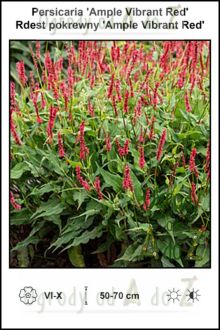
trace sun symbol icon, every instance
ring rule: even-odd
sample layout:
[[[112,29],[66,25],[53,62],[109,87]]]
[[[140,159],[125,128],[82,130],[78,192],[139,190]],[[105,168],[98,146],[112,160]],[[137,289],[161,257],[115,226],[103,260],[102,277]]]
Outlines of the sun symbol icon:
[[[181,295],[180,293],[179,295],[179,291],[181,290],[176,290],[173,288],[172,292],[171,290],[167,290],[170,292],[167,294],[168,298],[168,302],[171,300],[173,300],[173,304],[176,300],[179,301],[180,301],[179,298]]]
[[[195,292],[194,288],[190,291],[189,289],[188,291],[189,293],[185,295],[189,297],[188,299],[189,300],[187,301],[192,300],[193,304],[195,300],[199,301],[198,297],[202,295],[198,294],[198,291],[200,290],[196,290]]]

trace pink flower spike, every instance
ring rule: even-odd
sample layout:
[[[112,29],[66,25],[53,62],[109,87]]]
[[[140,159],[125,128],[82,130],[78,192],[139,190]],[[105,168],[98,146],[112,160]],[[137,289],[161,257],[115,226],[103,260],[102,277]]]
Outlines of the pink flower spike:
[[[108,90],[108,97],[109,99],[112,95],[114,84],[114,75],[113,73],[110,80],[110,84]]]
[[[134,187],[133,189],[133,185],[130,173],[130,169],[128,165],[126,164],[124,171],[124,173],[123,184],[122,184],[124,189],[127,190],[133,191]]]
[[[189,165],[189,169],[191,173],[194,173],[197,178],[199,175],[195,162],[195,159],[197,152],[196,148],[193,148],[190,155]]]
[[[96,177],[94,184],[95,189],[98,195],[99,200],[103,199],[103,195],[101,191],[100,178],[98,177]]]
[[[191,199],[194,204],[198,204],[198,196],[196,194],[196,186],[194,182],[191,182]]]
[[[105,138],[105,147],[107,152],[110,152],[112,148],[110,137],[110,134],[108,133]]]
[[[58,133],[58,147],[59,157],[62,158],[65,156],[65,152],[63,146],[63,142],[62,137],[60,131]]]
[[[12,192],[10,190],[10,201],[11,205],[15,208],[14,209],[20,210],[21,209],[21,205],[16,202],[14,196]]]
[[[40,46],[40,41],[36,41],[36,56],[39,61],[41,56],[40,52],[41,44]]]
[[[21,61],[16,63],[16,67],[18,75],[18,77],[23,87],[24,87],[28,79],[25,73],[25,69],[24,62],[23,60]]]
[[[187,92],[185,94],[185,102],[186,110],[187,112],[191,112],[192,110],[191,106],[189,102],[189,98]]]
[[[139,149],[140,156],[139,161],[139,165],[141,169],[143,169],[145,165],[144,149],[144,148],[142,145]]]
[[[77,179],[82,186],[83,186],[85,190],[90,191],[90,187],[86,180],[83,179],[81,175],[81,170],[80,166],[76,166],[76,175]]]
[[[156,155],[157,160],[160,161],[161,157],[162,157],[163,147],[165,143],[166,139],[166,129],[165,127],[162,133],[161,137],[159,141],[158,147]]]
[[[149,208],[150,206],[150,190],[151,189],[147,188],[146,193],[145,202],[143,206],[143,208],[146,212]]]
[[[125,94],[124,101],[124,113],[128,113],[128,106],[129,92],[127,89]]]

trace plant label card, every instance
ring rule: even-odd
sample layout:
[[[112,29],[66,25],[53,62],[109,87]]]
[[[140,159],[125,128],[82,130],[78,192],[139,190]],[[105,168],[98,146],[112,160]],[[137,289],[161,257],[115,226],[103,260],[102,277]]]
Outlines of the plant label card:
[[[117,2],[55,1],[20,2],[2,1],[2,149],[3,153],[2,190],[2,329],[137,328],[141,329],[192,328],[218,328],[218,284],[218,158],[218,48],[218,2],[168,1]]]

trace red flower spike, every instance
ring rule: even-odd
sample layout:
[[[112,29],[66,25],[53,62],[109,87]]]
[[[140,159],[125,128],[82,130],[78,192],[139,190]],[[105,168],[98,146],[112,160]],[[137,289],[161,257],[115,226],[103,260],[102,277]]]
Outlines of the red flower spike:
[[[16,202],[14,196],[12,192],[10,190],[10,201],[11,205],[15,208],[14,209],[20,210],[21,209],[21,205]]]
[[[15,141],[15,142],[17,145],[21,145],[22,143],[18,134],[16,130],[15,124],[13,119],[12,116],[12,112],[10,112],[10,130],[13,137]]]
[[[194,182],[191,182],[191,199],[194,204],[198,204],[198,196],[196,194],[196,186]]]
[[[121,94],[121,88],[120,81],[118,78],[115,83],[115,86],[118,99],[119,103],[122,99]]]
[[[130,174],[130,169],[128,165],[126,164],[124,171],[123,186],[124,189],[127,190],[133,191],[134,187],[133,189],[133,185]]]
[[[95,75],[91,75],[90,82],[90,88],[93,89],[95,84]]]
[[[124,113],[128,113],[128,106],[129,92],[127,89],[125,94],[124,101]]]
[[[110,83],[108,91],[108,97],[109,99],[112,95],[114,84],[114,74],[111,75]]]
[[[115,142],[117,146],[118,150],[119,156],[122,157],[128,154],[129,150],[129,144],[130,142],[127,138],[124,145],[123,147],[122,147],[119,142],[117,138],[115,141]]]
[[[32,47],[31,46],[29,47],[31,55],[34,65],[34,66],[38,71],[38,65],[36,57],[36,55],[33,51]]]
[[[141,126],[140,133],[138,139],[138,140],[140,143],[144,143],[144,139],[143,130]]]
[[[68,91],[66,86],[65,81],[62,81],[60,84],[60,90],[62,94],[63,99],[64,98],[65,109],[67,112],[68,108]]]
[[[42,109],[44,109],[46,105],[46,101],[44,97],[43,93],[41,93],[41,105]]]
[[[210,163],[211,165],[211,157],[210,142],[209,140],[207,147],[206,156],[205,171],[207,174],[207,178],[208,182],[210,180],[211,172]]]
[[[53,69],[53,63],[51,58],[50,55],[49,51],[47,51],[44,56],[44,61],[45,69],[47,69],[48,73],[52,73]]]
[[[116,137],[115,143],[116,143],[119,155],[121,158],[124,154],[124,151],[119,142],[117,138]]]
[[[125,156],[126,155],[129,153],[129,146],[130,142],[127,138],[126,140],[123,148],[123,152]]]
[[[141,169],[143,169],[145,165],[144,149],[144,148],[142,145],[139,149],[140,156],[139,161],[139,165]]]
[[[210,145],[210,141],[209,141],[207,146],[206,157],[205,172],[208,172],[209,168],[210,170],[211,155]]]
[[[155,110],[158,103],[158,92],[159,84],[158,81],[155,85],[154,91],[153,94],[153,106]]]
[[[109,132],[105,137],[105,147],[107,152],[110,152],[112,148],[110,137],[110,136]]]
[[[88,105],[88,111],[91,117],[94,117],[95,115],[94,109],[91,102],[89,100]]]
[[[76,175],[77,179],[82,186],[83,186],[85,190],[90,191],[90,186],[87,181],[83,179],[81,175],[81,171],[80,166],[76,166]]]
[[[28,79],[25,73],[25,69],[24,62],[23,60],[21,61],[16,63],[16,67],[18,75],[18,77],[23,87],[24,87]]]
[[[151,189],[147,188],[146,193],[145,202],[143,206],[143,208],[146,212],[149,208],[150,206],[150,190]]]
[[[154,116],[152,116],[150,127],[150,131],[148,135],[150,141],[151,140],[153,139],[155,134],[154,133],[154,124],[156,120]]]
[[[62,158],[65,156],[65,152],[63,146],[63,142],[62,137],[60,131],[58,133],[58,149],[59,157]]]
[[[191,112],[192,110],[191,106],[189,102],[189,98],[187,92],[185,92],[185,102],[186,110],[187,112]]]
[[[98,195],[99,200],[103,199],[103,195],[101,191],[100,180],[100,178],[98,177],[96,177],[94,184],[95,189]]]
[[[118,112],[116,102],[116,98],[114,94],[112,97],[112,103],[114,111],[116,117],[118,117]]]
[[[67,71],[68,75],[68,95],[70,99],[73,95],[74,80],[73,71],[71,67],[68,67]]]
[[[83,121],[80,125],[79,135],[80,149],[80,157],[83,161],[86,157],[88,153],[89,155],[89,150],[85,143],[84,136],[84,132],[85,124]]]
[[[156,157],[156,158],[159,162],[162,156],[163,148],[163,147],[165,143],[166,139],[166,129],[165,127],[162,133],[161,138],[160,138],[157,150]]]
[[[10,82],[10,111],[12,112],[14,111],[19,112],[18,106],[15,98],[15,84],[14,82]]]
[[[134,97],[134,94],[132,81],[129,77],[130,94],[130,97]]]
[[[168,64],[169,58],[169,54],[171,46],[171,42],[169,41],[165,41],[164,44],[164,52],[160,58],[160,65],[163,70],[163,73],[166,74],[169,72],[169,68]]]
[[[40,46],[40,41],[36,41],[36,57],[39,61],[41,56],[40,52],[41,44]]]
[[[199,174],[195,163],[195,160],[197,152],[196,148],[193,148],[190,155],[189,165],[189,169],[191,173],[194,173],[197,178]]]
[[[49,119],[47,127],[47,134],[49,139],[49,143],[51,143],[53,138],[53,132],[52,132],[54,125],[56,117],[56,116],[58,109],[56,107],[50,106],[50,110]]]

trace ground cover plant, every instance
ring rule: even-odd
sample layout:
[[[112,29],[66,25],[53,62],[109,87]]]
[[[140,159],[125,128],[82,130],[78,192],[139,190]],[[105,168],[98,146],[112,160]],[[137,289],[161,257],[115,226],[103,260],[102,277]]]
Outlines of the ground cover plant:
[[[210,118],[209,79],[210,56],[209,41],[81,41],[77,42],[13,41],[10,46],[11,79],[10,84],[10,257],[11,267],[210,267]]]

